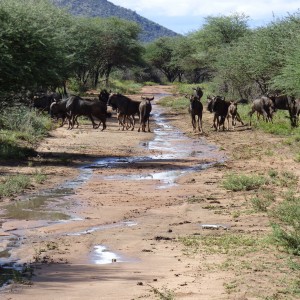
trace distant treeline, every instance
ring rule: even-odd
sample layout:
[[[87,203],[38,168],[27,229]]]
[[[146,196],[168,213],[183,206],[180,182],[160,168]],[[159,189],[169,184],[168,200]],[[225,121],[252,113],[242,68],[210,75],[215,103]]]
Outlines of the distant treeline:
[[[247,98],[266,93],[270,90],[284,92],[294,95],[300,95],[300,17],[299,13],[274,21],[267,26],[256,29],[250,29],[247,23],[248,19],[245,15],[239,14],[229,16],[207,17],[204,25],[201,29],[186,36],[164,37],[145,45],[139,41],[140,28],[136,23],[115,18],[98,18],[76,17],[53,5],[47,0],[1,0],[0,5],[0,97],[2,106],[14,100],[25,100],[30,94],[40,91],[63,89],[66,85],[74,91],[83,91],[89,88],[95,88],[99,82],[107,82],[112,74],[122,79],[130,79],[140,82],[153,81],[158,83],[179,81],[191,83],[200,83],[204,81],[210,81],[216,93],[233,96]]]

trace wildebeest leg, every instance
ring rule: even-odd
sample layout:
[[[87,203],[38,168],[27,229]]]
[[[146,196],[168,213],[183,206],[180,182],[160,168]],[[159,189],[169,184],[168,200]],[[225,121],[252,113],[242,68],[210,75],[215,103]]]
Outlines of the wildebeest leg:
[[[150,127],[150,122],[149,117],[147,121],[148,128],[148,132],[151,132]]]
[[[215,112],[213,122],[213,127],[214,127],[216,131],[218,131],[219,123],[218,116]]]
[[[135,125],[135,120],[134,115],[131,115],[132,119],[130,117],[130,122],[132,126],[131,132],[132,130],[133,132]]]
[[[97,125],[94,120],[91,114],[90,113],[89,117],[92,123],[94,129],[99,128],[95,126],[97,126]]]
[[[102,122],[103,125],[102,130],[101,131],[105,130],[107,126],[106,125],[106,116],[102,115],[99,117],[100,121],[98,128]]]
[[[140,132],[140,128],[142,127],[142,131],[143,131],[142,118],[140,118],[139,129],[138,127],[138,132]]]
[[[195,133],[196,129],[196,122],[195,115],[193,114],[191,115],[192,123],[193,130]]]
[[[236,112],[235,120],[235,124],[233,125],[236,125],[236,120],[242,124],[243,126],[244,124],[238,112]]]

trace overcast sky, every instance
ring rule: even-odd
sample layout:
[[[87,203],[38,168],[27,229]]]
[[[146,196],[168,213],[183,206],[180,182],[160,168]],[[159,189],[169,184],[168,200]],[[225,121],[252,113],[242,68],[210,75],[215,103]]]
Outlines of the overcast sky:
[[[253,27],[266,25],[276,18],[280,18],[294,13],[300,9],[300,0],[231,0],[227,1],[215,0],[185,0],[181,1],[177,0],[108,0],[115,4],[135,11],[139,14],[178,33],[185,34],[200,28],[203,23],[206,16],[211,16],[230,15],[236,12],[243,13],[249,17],[249,25]]]

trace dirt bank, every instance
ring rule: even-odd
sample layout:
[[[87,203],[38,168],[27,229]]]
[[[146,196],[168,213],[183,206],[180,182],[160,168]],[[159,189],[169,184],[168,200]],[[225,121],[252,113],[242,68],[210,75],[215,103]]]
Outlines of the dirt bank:
[[[139,133],[135,131],[119,131],[115,118],[108,121],[107,131],[92,130],[89,123],[71,131],[59,127],[38,147],[39,157],[32,163],[39,166],[48,177],[44,186],[50,188],[68,179],[76,178],[83,166],[104,158],[118,158],[119,164],[110,169],[96,164],[88,169],[89,179],[75,187],[75,195],[69,195],[71,202],[53,203],[49,206],[76,217],[72,221],[49,223],[45,226],[36,226],[37,220],[2,220],[2,233],[6,234],[12,231],[26,236],[19,247],[13,250],[13,256],[20,258],[22,262],[36,261],[32,281],[30,285],[14,284],[0,291],[1,299],[195,299],[268,299],[287,299],[282,292],[288,290],[296,274],[285,265],[286,257],[275,248],[261,241],[270,230],[268,214],[251,210],[251,199],[256,192],[233,192],[225,190],[221,184],[225,175],[231,172],[265,175],[272,169],[280,173],[287,170],[299,177],[300,173],[287,146],[283,144],[281,139],[242,126],[231,132],[214,132],[210,127],[213,116],[204,111],[204,136],[192,133],[189,115],[166,111],[165,116],[171,123],[196,141],[203,140],[218,148],[214,150],[221,162],[206,169],[188,172],[177,179],[175,185],[167,185],[161,188],[161,179],[147,180],[145,176],[140,180],[129,180],[134,175],[154,174],[168,170],[180,170],[199,163],[200,159],[192,156],[188,159],[160,161],[154,160],[130,163],[130,158],[160,155],[157,151],[142,146],[154,138],[154,133]],[[170,91],[169,87],[148,87],[142,92],[156,95]],[[219,224],[223,226],[219,230],[203,229],[204,224]],[[285,187],[272,186],[274,194],[279,198]],[[18,167],[18,172],[32,172],[28,167]],[[108,256],[109,264],[96,264],[103,261],[103,256]],[[199,242],[198,237],[204,237],[205,242]],[[7,171],[16,169],[7,165]],[[100,253],[100,247],[106,247],[105,251]],[[287,297],[294,298],[289,291]],[[208,158],[202,163],[211,162]]]

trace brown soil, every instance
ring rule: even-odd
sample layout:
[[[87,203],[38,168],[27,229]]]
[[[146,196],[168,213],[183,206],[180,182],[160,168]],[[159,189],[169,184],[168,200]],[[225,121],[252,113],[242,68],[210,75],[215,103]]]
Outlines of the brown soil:
[[[173,162],[161,163],[124,164],[112,169],[95,168],[90,180],[78,187],[69,204],[60,210],[82,217],[80,220],[33,228],[36,221],[26,220],[3,220],[0,235],[7,235],[11,230],[24,229],[21,234],[26,236],[21,245],[12,254],[23,262],[34,262],[34,276],[29,285],[15,283],[0,291],[1,299],[183,299],[297,299],[291,292],[291,285],[297,274],[286,266],[287,255],[269,244],[250,245],[238,243],[215,248],[217,238],[236,236],[240,239],[262,240],[271,230],[267,213],[252,211],[250,198],[256,195],[256,191],[234,192],[225,190],[221,184],[225,175],[230,172],[266,175],[270,169],[280,172],[287,171],[299,176],[300,172],[288,147],[282,143],[283,139],[241,126],[232,131],[214,132],[210,127],[213,116],[204,111],[204,135],[193,134],[188,114],[168,111],[166,116],[174,125],[193,139],[203,139],[220,147],[220,153],[226,154],[228,160],[205,170],[190,173],[179,178],[176,186],[159,189],[159,181],[151,180],[130,181],[125,178],[105,181],[104,177],[117,174],[131,175],[150,171],[169,169]],[[32,173],[38,167],[49,177],[43,186],[34,186],[30,192],[34,194],[38,189],[55,186],[67,179],[74,178],[80,173],[78,167],[92,162],[102,157],[126,157],[147,156],[149,151],[140,144],[151,140],[154,134],[134,131],[119,131],[114,117],[108,121],[107,131],[92,130],[90,123],[70,131],[64,127],[51,131],[51,136],[43,141],[38,148],[39,156],[30,166],[3,166],[7,173]],[[120,255],[125,262],[116,261],[110,264],[96,265],[93,261],[93,250],[95,245],[104,245],[111,251]],[[142,93],[164,93],[171,90],[167,87],[146,87]],[[107,228],[82,235],[66,235],[106,224]],[[203,229],[200,224],[222,224],[228,226],[228,230]],[[278,200],[285,187],[271,186],[272,191]],[[196,158],[180,162],[182,166],[194,165]],[[197,238],[211,238],[211,242],[197,244]],[[131,220],[136,226],[126,226],[121,222]],[[16,200],[7,198],[2,205]],[[187,245],[181,242],[186,237]]]

